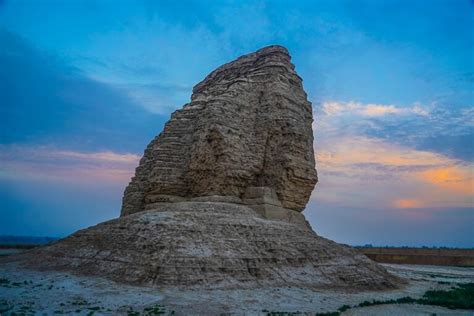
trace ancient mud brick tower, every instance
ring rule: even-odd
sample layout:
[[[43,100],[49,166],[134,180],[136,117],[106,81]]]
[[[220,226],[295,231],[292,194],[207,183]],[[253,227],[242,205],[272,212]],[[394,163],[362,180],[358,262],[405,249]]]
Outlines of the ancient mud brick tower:
[[[159,287],[174,286],[236,287],[289,286],[320,288],[381,289],[397,287],[401,281],[383,268],[350,248],[320,237],[314,232],[301,214],[317,181],[313,150],[312,109],[286,49],[280,46],[269,46],[219,67],[194,87],[190,103],[173,113],[163,131],[148,146],[131,182],[125,191],[120,217],[80,231],[52,245],[9,258],[33,268],[65,270],[80,274],[103,276],[121,282],[150,285]]]
[[[157,203],[192,200],[226,201],[254,205],[256,210],[262,211],[303,210],[317,181],[313,151],[312,108],[303,89],[301,78],[296,74],[287,50],[280,46],[270,46],[219,67],[194,87],[190,103],[174,113],[162,132],[148,146],[132,181],[126,190],[123,201],[122,216],[152,208]]]

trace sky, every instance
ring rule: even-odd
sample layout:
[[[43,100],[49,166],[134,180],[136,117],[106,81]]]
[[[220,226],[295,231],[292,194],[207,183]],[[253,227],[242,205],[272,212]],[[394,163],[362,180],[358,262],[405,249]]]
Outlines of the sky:
[[[474,247],[474,2],[467,0],[423,0],[229,1],[124,1],[0,0],[0,235],[65,236],[75,231],[119,216],[122,195],[148,142],[161,131],[171,113],[189,101],[193,86],[219,65],[268,45],[277,44],[287,47],[313,106],[316,167],[320,178],[304,213],[318,234],[342,243],[364,245]]]

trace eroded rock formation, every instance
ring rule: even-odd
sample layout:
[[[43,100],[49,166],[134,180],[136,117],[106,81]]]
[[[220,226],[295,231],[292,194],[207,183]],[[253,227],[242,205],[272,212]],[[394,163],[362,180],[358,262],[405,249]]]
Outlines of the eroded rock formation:
[[[145,210],[157,202],[179,201],[208,196],[222,196],[227,201],[240,201],[250,188],[252,198],[256,198],[256,191],[252,187],[266,187],[276,192],[274,201],[285,208],[300,211],[304,209],[317,180],[313,151],[312,108],[303,89],[301,78],[296,74],[287,50],[280,46],[270,46],[219,67],[194,87],[190,103],[173,113],[163,131],[148,146],[132,181],[125,191],[122,210],[122,216]]]
[[[66,270],[81,274],[103,276],[122,282],[160,286],[200,286],[215,287],[304,286],[318,288],[379,289],[396,288],[402,281],[388,273],[385,269],[350,248],[325,239],[314,233],[302,214],[317,179],[314,163],[311,107],[286,49],[280,46],[270,46],[219,67],[194,88],[191,102],[174,113],[161,134],[150,143],[124,196],[121,217],[78,232],[52,245],[7,258],[34,268]]]

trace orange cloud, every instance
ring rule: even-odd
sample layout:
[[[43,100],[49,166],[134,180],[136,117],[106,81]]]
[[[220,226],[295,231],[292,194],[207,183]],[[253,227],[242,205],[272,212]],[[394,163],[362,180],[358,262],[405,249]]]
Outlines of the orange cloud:
[[[316,157],[316,161],[322,164],[326,164],[342,166],[347,166],[357,164],[376,164],[394,167],[408,167],[433,168],[453,164],[452,160],[442,155],[426,151],[422,151],[389,143],[379,139],[370,138],[358,136],[352,137],[343,137],[333,141],[328,141],[322,144],[321,148],[315,148]]]
[[[414,199],[400,199],[393,201],[393,206],[396,208],[404,208],[402,209],[409,208],[419,208],[424,207],[424,203],[421,201]]]
[[[367,205],[404,209],[448,207],[468,207],[472,206],[474,194],[473,172],[474,168],[472,164],[460,161],[441,154],[416,149],[391,143],[380,139],[357,136],[338,136],[338,138],[328,138],[316,144],[315,154],[320,181],[313,196],[315,200],[325,201],[329,199],[343,205],[363,207]]]
[[[461,194],[474,194],[474,183],[472,175],[472,169],[468,168],[464,168],[457,166],[448,166],[450,167],[432,169],[419,173],[417,176],[421,179],[427,182]]]

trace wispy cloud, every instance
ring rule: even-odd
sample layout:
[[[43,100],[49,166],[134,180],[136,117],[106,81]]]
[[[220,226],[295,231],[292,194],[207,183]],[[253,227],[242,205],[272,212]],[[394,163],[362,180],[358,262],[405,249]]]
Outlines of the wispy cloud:
[[[0,178],[18,180],[38,180],[59,181],[71,184],[111,184],[119,186],[125,186],[133,174],[135,168],[138,164],[140,157],[137,155],[129,153],[118,153],[109,151],[99,152],[84,152],[65,150],[61,150],[53,147],[37,146],[30,147],[26,146],[4,145],[0,145]]]
[[[149,111],[153,113],[162,114],[168,114],[170,111],[183,106],[187,102],[189,102],[192,91],[192,86],[188,86],[168,84],[126,84],[122,85],[115,85],[126,92],[129,96],[129,97]]]
[[[421,115],[425,116],[429,114],[428,110],[423,108],[419,105],[415,105],[412,107],[406,108],[398,107],[394,105],[374,104],[365,104],[358,102],[353,101],[345,102],[329,101],[325,101],[322,106],[323,111],[325,114],[330,116],[348,114],[355,115],[359,115],[371,117],[375,117],[387,115],[392,114],[412,114]]]
[[[348,166],[356,164],[377,165],[392,167],[405,167],[428,168],[447,165],[452,161],[450,159],[442,155],[426,151],[421,151],[398,145],[387,142],[380,139],[363,136],[344,136],[337,140],[327,139],[321,142],[315,150],[316,154],[316,160],[326,166]]]
[[[99,162],[120,163],[124,163],[126,164],[131,163],[135,164],[139,161],[139,156],[132,154],[120,154],[109,151],[101,152],[94,152],[90,153],[70,151],[48,151],[48,156],[60,158],[62,157],[66,158],[68,157],[90,162]]]
[[[474,112],[471,107],[451,108],[446,108],[434,102],[427,105],[416,102],[407,106],[398,106],[390,104],[365,103],[354,101],[325,101],[315,107],[315,121],[313,128],[317,134],[316,141],[326,138],[333,138],[344,137],[348,135],[360,135],[375,139],[381,139],[387,142],[417,149],[422,151],[437,152],[458,159],[470,161],[474,158],[473,146],[466,146],[466,142],[470,140],[474,131]]]
[[[313,195],[314,199],[340,205],[382,208],[458,207],[471,207],[474,197],[474,180],[473,176],[474,164],[429,151],[424,151],[388,142],[381,139],[358,136],[340,136],[336,138],[328,138],[318,144],[315,149],[317,166],[320,178],[320,182],[317,186]]]

